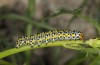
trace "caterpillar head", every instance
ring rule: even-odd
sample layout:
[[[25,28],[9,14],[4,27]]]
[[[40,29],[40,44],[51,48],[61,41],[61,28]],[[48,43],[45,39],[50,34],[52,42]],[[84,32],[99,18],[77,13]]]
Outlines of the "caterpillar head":
[[[83,33],[80,32],[80,40],[83,40]]]
[[[83,40],[83,33],[81,32],[77,32],[76,37],[77,37],[81,40]]]
[[[73,31],[72,36],[73,37],[75,37],[72,39],[79,40],[83,40],[83,33],[79,31]]]

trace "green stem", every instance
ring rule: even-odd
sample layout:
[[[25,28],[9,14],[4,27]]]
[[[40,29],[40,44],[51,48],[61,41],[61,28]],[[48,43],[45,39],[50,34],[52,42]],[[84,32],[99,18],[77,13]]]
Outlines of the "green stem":
[[[31,49],[35,49],[47,47],[58,46],[62,46],[66,48],[77,50],[79,50],[83,51],[87,53],[87,52],[90,53],[96,53],[94,54],[100,53],[100,49],[97,47],[100,47],[100,43],[99,45],[100,41],[99,39],[92,39],[90,40],[89,40],[85,42],[84,42],[80,40],[78,40],[74,41],[76,40],[67,41],[69,40],[65,41],[67,40],[63,41],[56,41],[52,43],[53,42],[49,42],[47,45],[44,43],[43,42],[40,46],[36,45],[32,47],[28,46],[21,47],[19,48],[15,48],[1,52],[0,54],[0,58],[3,58],[10,55],[24,51],[31,50]],[[93,46],[90,48],[85,48],[83,45],[82,47],[83,43],[85,45]],[[95,44],[95,45],[94,46],[94,44]],[[98,49],[95,49],[96,48]]]
[[[35,8],[35,0],[29,0],[29,5],[27,11],[28,15],[26,16],[33,19],[34,18]],[[27,51],[26,53],[25,51],[26,61],[26,65],[30,65],[31,59],[31,51]],[[29,23],[27,26],[26,31],[26,35],[28,36],[32,34],[32,26],[33,28],[32,24]],[[34,20],[33,22],[35,22]]]
[[[4,51],[0,53],[0,58],[3,58],[10,55],[24,51],[30,50],[33,49],[42,48],[46,47],[59,46],[64,46],[66,44],[81,43],[84,43],[81,41],[56,41],[52,43],[48,43],[46,46],[46,44],[42,44],[39,46],[35,45],[35,46],[31,48],[30,46],[26,46],[18,48],[15,48]]]
[[[0,60],[0,65],[15,65],[13,64],[3,60]]]
[[[100,60],[100,55],[99,55],[88,65],[96,65],[97,61],[100,62],[97,60]]]
[[[31,53],[31,51],[27,51],[25,52],[26,64],[29,65],[30,65]],[[26,32],[27,37],[28,36],[32,34],[32,24],[28,24],[27,27]]]
[[[24,16],[22,16],[15,14],[5,14],[7,15],[0,16],[0,19],[5,19],[18,20],[22,20],[22,22],[28,23],[29,25],[29,23],[40,28],[43,28],[49,30],[54,30],[56,29],[52,27],[47,24],[40,23],[38,22],[33,22],[36,20],[32,21],[34,20],[28,18]]]

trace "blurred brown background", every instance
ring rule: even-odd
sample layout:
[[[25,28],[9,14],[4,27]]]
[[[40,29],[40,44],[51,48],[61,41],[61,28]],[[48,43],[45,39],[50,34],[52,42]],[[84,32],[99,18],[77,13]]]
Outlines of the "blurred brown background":
[[[94,19],[99,20],[99,16],[100,0],[35,0],[35,8],[33,12],[34,12],[33,19],[37,20],[32,22],[34,22],[45,23],[57,29],[64,30],[78,30],[84,33],[84,39],[87,40],[92,38],[96,38],[98,36],[98,32],[94,25],[88,21],[85,20],[79,17],[77,17],[72,14],[62,14],[58,16],[51,18],[45,21],[38,21],[40,20],[50,15],[50,14],[58,12],[59,8],[67,8],[71,10],[73,10],[77,8],[81,8],[81,11],[84,16],[88,16]],[[88,65],[90,62],[91,61],[90,58],[84,60],[85,53],[81,54],[81,52],[76,51],[67,49],[60,47],[50,47],[52,48],[47,48],[34,50],[30,50],[32,51],[31,60],[28,61],[31,62],[31,65],[68,65],[75,65],[70,63],[76,60],[82,58],[79,64],[76,65]],[[20,20],[5,19],[1,19],[0,22],[0,46],[1,50],[0,51],[4,51],[2,50],[13,48],[18,37],[23,36],[27,35],[26,34],[27,23],[25,23]],[[7,13],[12,13],[17,14],[21,16],[25,14],[29,4],[29,0],[0,0],[0,15],[2,16]],[[33,25],[32,29],[32,33],[30,34],[40,33],[45,31],[49,31],[47,29],[39,28]],[[16,56],[14,57],[18,60],[15,62],[19,65],[24,65],[24,60],[23,56],[24,52],[23,52],[19,54],[22,54],[18,56],[22,58],[16,58]],[[5,58],[6,61],[10,60],[10,62],[13,62],[11,58]],[[83,56],[80,56],[81,55]]]

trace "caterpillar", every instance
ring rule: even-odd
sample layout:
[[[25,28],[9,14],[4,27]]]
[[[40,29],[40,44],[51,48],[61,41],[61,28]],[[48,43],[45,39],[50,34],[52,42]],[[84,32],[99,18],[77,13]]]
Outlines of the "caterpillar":
[[[75,31],[67,30],[53,30],[55,31],[43,32],[39,34],[32,35],[28,36],[19,37],[16,43],[16,48],[17,48],[27,45],[33,47],[34,45],[38,45],[39,46],[44,43],[47,44],[50,42],[52,42],[62,40],[83,40],[83,34],[79,31],[73,30]]]

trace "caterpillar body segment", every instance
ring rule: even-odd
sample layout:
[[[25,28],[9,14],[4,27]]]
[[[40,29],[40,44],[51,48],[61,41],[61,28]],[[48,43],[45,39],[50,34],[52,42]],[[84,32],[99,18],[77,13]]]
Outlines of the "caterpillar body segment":
[[[42,33],[29,36],[22,37],[18,38],[17,43],[16,41],[16,46],[17,48],[23,46],[27,45],[33,47],[35,45],[41,46],[40,45],[45,43],[46,45],[50,42],[58,41],[63,40],[83,40],[83,34],[81,32],[77,31],[73,31],[69,30],[70,31],[66,30],[53,30],[55,31],[44,32]]]

